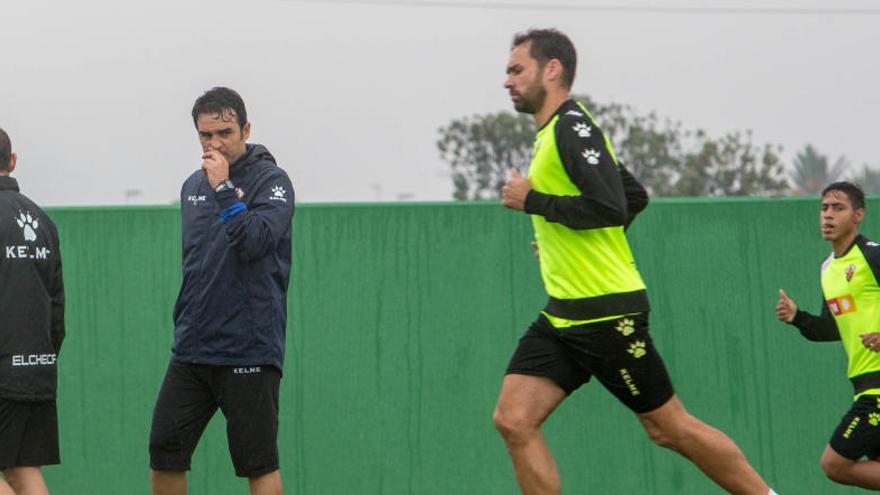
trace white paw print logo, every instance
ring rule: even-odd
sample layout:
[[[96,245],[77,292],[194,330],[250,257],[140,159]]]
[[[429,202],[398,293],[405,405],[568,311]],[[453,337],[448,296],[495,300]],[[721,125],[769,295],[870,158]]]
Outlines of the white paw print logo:
[[[574,125],[573,130],[577,133],[579,137],[585,137],[583,138],[591,137],[592,128],[582,121]]]
[[[29,210],[26,214],[19,211],[19,216],[15,218],[16,222],[23,230],[24,240],[30,242],[35,241],[37,236],[35,231],[39,226],[38,219],[33,217]]]
[[[594,149],[587,149],[582,152],[582,156],[586,159],[589,164],[594,165],[598,165],[599,163],[600,152]]]
[[[270,201],[279,201],[287,203],[287,199],[285,198],[286,190],[282,186],[276,185],[271,188],[271,194],[269,198]]]
[[[643,341],[636,341],[629,345],[627,352],[634,356],[637,359],[642,357],[647,354],[646,347],[646,343]]]
[[[626,318],[628,319],[623,319],[619,321],[615,329],[623,335],[628,336],[635,332],[634,325],[634,320]]]

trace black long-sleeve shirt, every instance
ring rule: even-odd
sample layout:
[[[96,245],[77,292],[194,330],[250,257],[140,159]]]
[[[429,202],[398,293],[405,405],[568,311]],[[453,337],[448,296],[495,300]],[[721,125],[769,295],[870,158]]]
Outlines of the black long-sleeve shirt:
[[[823,300],[821,306],[821,313],[817,316],[800,309],[798,309],[791,324],[798,328],[801,334],[807,339],[813,341],[839,341],[841,339],[837,325],[827,306]]]

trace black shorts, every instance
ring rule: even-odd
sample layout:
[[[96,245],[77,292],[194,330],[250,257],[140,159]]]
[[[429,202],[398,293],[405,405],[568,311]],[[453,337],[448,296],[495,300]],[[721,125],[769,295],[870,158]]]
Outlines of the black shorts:
[[[593,375],[613,394],[636,414],[649,412],[665,404],[673,395],[673,388],[665,366],[648,333],[648,313],[643,313],[621,318],[560,329],[555,329],[543,315],[534,322],[520,340],[506,373],[540,376],[550,378],[569,394],[591,379]]]
[[[192,454],[205,428],[218,407],[226,417],[228,446],[237,477],[254,478],[278,470],[279,462],[277,445],[280,372],[272,366],[220,366],[187,364],[170,362],[154,409],[149,446],[152,470],[189,471]]]
[[[29,402],[0,399],[0,470],[16,467],[33,467],[60,464],[56,403],[55,400]]]
[[[832,449],[840,455],[851,460],[859,460],[865,457],[872,459],[880,458],[880,396],[874,395],[865,395],[858,398],[850,409],[844,416],[833,434],[829,443]]]

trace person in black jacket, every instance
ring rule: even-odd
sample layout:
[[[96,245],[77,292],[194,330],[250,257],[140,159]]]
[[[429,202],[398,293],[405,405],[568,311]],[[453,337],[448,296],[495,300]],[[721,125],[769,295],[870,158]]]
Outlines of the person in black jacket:
[[[0,465],[5,481],[0,478],[0,494],[23,493],[43,494],[48,492],[39,466],[60,464],[56,403],[57,359],[65,334],[64,317],[64,294],[58,233],[54,224],[38,205],[19,192],[17,181],[8,175],[15,170],[17,160],[7,133],[0,128],[0,249],[4,250],[0,262],[0,384]]]
[[[183,281],[174,310],[174,337],[171,360],[154,409],[150,438],[151,482],[155,494],[186,494],[186,473],[190,468],[191,456],[205,427],[219,406],[226,418],[229,448],[237,476],[248,478],[251,494],[281,494],[281,484],[277,446],[279,389],[284,353],[287,291],[291,264],[291,228],[294,206],[292,182],[264,146],[247,144],[251,126],[241,97],[232,89],[217,87],[197,99],[191,112],[203,150],[202,167],[185,180],[181,192]]]

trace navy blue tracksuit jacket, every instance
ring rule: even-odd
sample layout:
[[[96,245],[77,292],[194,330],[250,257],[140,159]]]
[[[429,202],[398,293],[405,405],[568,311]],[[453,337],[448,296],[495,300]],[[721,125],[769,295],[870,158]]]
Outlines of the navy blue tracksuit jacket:
[[[215,365],[270,365],[282,370],[287,310],[286,299],[291,263],[291,228],[294,209],[294,193],[290,179],[264,146],[248,144],[246,154],[230,166],[230,178],[237,190],[214,193],[203,170],[196,171],[184,182],[181,192],[182,236],[183,257],[182,262],[183,280],[174,311],[174,337],[172,360],[176,362]]]

